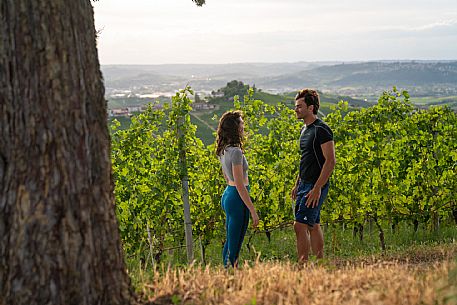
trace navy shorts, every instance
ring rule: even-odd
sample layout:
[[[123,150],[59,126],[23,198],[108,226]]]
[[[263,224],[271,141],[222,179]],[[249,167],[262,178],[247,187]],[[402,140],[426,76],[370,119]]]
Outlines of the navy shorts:
[[[329,187],[329,182],[322,187],[318,205],[313,208],[306,206],[307,197],[305,197],[314,186],[314,183],[306,183],[300,182],[297,191],[297,195],[295,209],[295,221],[301,223],[309,225],[311,227],[315,224],[320,224],[320,211],[323,203],[327,195]]]

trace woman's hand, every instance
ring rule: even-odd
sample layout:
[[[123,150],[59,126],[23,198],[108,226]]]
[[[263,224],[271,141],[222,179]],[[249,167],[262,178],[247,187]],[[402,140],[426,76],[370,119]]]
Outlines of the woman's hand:
[[[259,222],[259,216],[258,216],[256,211],[255,208],[252,212],[251,210],[252,224],[253,228],[256,228],[258,226]]]

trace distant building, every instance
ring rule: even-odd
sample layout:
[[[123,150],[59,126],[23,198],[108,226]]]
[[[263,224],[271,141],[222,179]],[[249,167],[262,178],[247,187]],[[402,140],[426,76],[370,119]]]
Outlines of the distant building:
[[[214,109],[216,105],[202,102],[200,103],[193,103],[192,106],[193,110],[207,110]]]
[[[110,117],[128,116],[129,114],[129,110],[126,108],[118,108],[114,109],[110,109],[108,113]]]
[[[141,112],[143,111],[143,107],[141,106],[130,106],[128,107],[127,108],[127,109],[129,113],[136,112]]]

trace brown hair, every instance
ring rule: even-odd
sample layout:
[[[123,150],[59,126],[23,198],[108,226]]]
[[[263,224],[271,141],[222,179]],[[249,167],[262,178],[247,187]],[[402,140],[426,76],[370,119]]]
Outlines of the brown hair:
[[[320,101],[318,93],[316,90],[308,89],[301,89],[297,94],[295,98],[295,100],[297,100],[303,98],[307,106],[313,105],[313,113],[317,115],[320,105]]]
[[[217,142],[216,155],[221,156],[224,150],[228,146],[236,146],[242,149],[243,141],[243,136],[240,132],[240,124],[242,116],[242,111],[228,111],[223,114],[219,121],[217,132]]]

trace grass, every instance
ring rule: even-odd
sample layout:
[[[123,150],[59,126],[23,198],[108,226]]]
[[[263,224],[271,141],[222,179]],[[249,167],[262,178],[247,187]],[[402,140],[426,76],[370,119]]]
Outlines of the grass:
[[[219,105],[217,109],[213,110],[204,110],[196,112],[191,112],[191,120],[197,127],[197,131],[196,135],[202,140],[204,144],[208,145],[214,143],[215,139],[214,131],[217,130],[218,120],[212,120],[215,115],[220,118],[224,112],[234,107],[231,105]],[[202,121],[207,122],[204,124],[199,121],[200,120],[195,119],[196,115]],[[206,124],[209,125],[213,130],[210,129]]]
[[[323,226],[325,245],[325,255],[328,260],[346,260],[363,258],[375,256],[399,256],[408,251],[421,251],[430,247],[435,247],[443,245],[448,245],[457,249],[457,226],[450,224],[441,227],[439,232],[435,233],[431,232],[425,227],[420,227],[417,233],[413,234],[412,227],[405,223],[400,223],[394,231],[384,227],[386,251],[382,251],[380,244],[377,230],[375,226],[371,229],[367,223],[362,242],[358,236],[353,237],[352,227],[344,229],[341,225],[336,227],[328,226]],[[272,261],[297,260],[294,229],[290,226],[289,227],[271,232],[270,242],[265,233],[254,234],[249,230],[244,241],[240,256],[241,263],[259,260],[263,262]],[[224,232],[221,232],[221,239],[213,240],[206,249],[205,261],[212,265],[220,265],[223,237]],[[164,262],[175,266],[184,265],[186,261],[185,247],[165,253],[163,257]],[[202,263],[200,245],[198,241],[194,246],[194,255],[197,263]]]
[[[262,91],[258,91],[254,93],[254,99],[262,100],[264,103],[272,105],[276,105],[279,103],[283,103],[293,107],[294,104],[294,97],[296,96],[290,97],[292,96],[278,95],[272,94]]]
[[[131,118],[129,117],[123,116],[119,116],[117,117],[113,117],[109,118],[108,122],[108,126],[111,126],[113,123],[114,119],[115,119],[120,122],[120,127],[118,128],[123,130],[129,128],[131,123]]]
[[[344,229],[340,226],[325,228],[326,246],[326,259],[319,261],[313,259],[306,265],[299,265],[296,261],[294,232],[290,227],[272,232],[270,243],[265,234],[248,235],[242,250],[239,269],[225,269],[221,266],[220,241],[214,241],[208,249],[207,256],[208,264],[204,267],[199,260],[198,246],[195,254],[196,262],[188,267],[185,261],[185,248],[165,258],[163,262],[154,268],[146,267],[133,259],[128,262],[128,270],[136,289],[140,294],[144,304],[319,304],[457,304],[457,267],[453,260],[457,253],[457,227],[450,223],[435,234],[422,227],[414,236],[407,224],[398,225],[396,231],[384,230],[388,248],[384,253],[380,249],[376,231],[366,228],[364,240],[360,241],[358,235],[354,238],[351,229]],[[251,251],[245,247],[250,237]]]
[[[191,114],[191,122],[197,126],[197,137],[201,139],[205,145],[207,145],[212,144],[215,140],[214,132],[216,127],[212,126],[210,122],[201,119],[201,115],[199,113],[193,112]]]
[[[457,108],[457,96],[453,96],[437,97],[429,96],[431,97],[411,97],[411,102],[414,104],[423,106],[440,105],[447,105],[452,108],[455,109]]]
[[[366,225],[364,238],[361,242],[358,236],[354,237],[351,228],[324,226],[326,259],[318,261],[311,257],[310,263],[304,269],[296,263],[295,236],[291,227],[271,232],[270,242],[265,234],[247,234],[241,254],[239,270],[225,270],[221,263],[221,240],[214,240],[207,249],[207,266],[202,266],[198,244],[195,247],[195,263],[190,267],[186,265],[185,248],[167,253],[160,264],[156,264],[154,270],[134,258],[127,260],[129,273],[136,288],[150,304],[252,304],[304,304],[300,300],[307,299],[309,304],[399,304],[403,301],[407,304],[444,304],[444,298],[449,297],[450,302],[445,304],[457,304],[457,280],[457,270],[452,262],[457,254],[457,226],[450,223],[443,227],[436,233],[431,232],[425,227],[420,227],[417,233],[413,234],[410,226],[403,222],[394,232],[384,227],[387,249],[384,253],[380,248],[376,229]],[[316,286],[305,279],[311,279],[320,286]]]
[[[372,264],[349,265],[338,267],[322,266],[313,262],[303,266],[288,261],[282,262],[262,262],[256,261],[252,266],[247,264],[236,270],[217,267],[192,265],[184,268],[165,268],[141,275],[141,281],[137,288],[146,304],[296,304],[443,304],[447,297],[450,301],[455,295],[455,285],[448,278],[450,271],[456,265],[447,261],[430,264],[426,269],[413,265],[395,262],[378,261]]]

